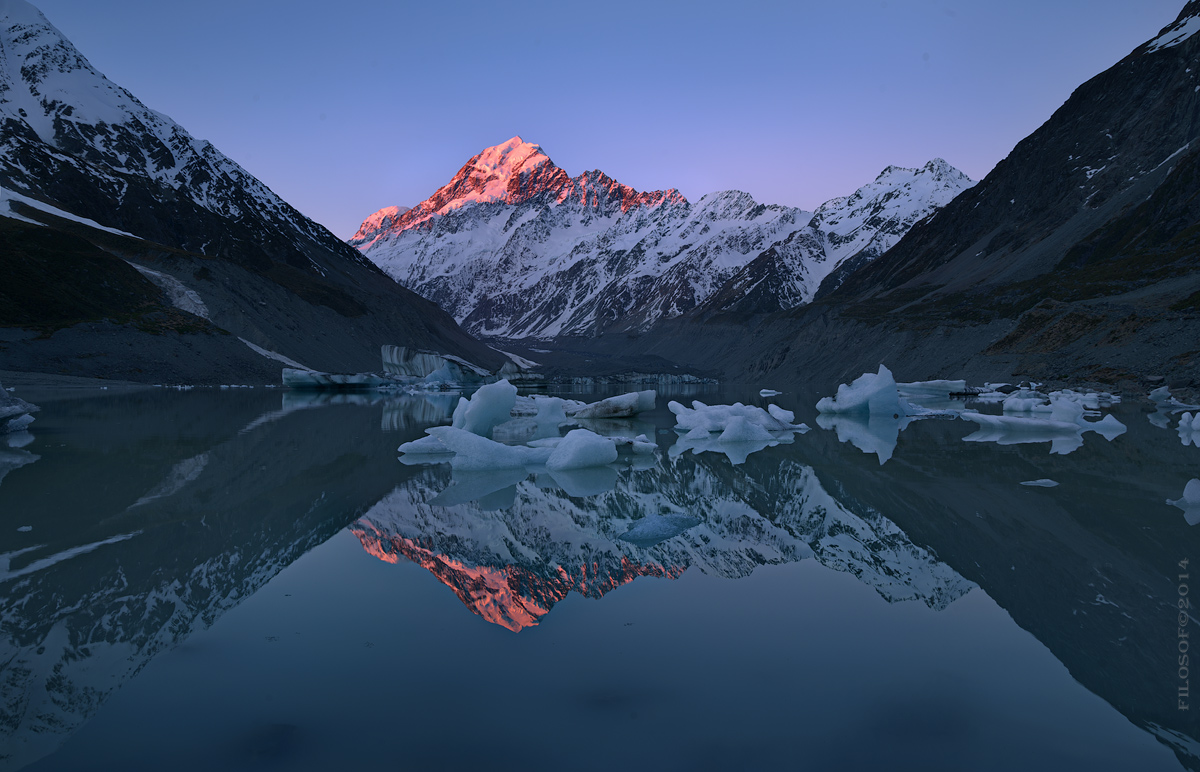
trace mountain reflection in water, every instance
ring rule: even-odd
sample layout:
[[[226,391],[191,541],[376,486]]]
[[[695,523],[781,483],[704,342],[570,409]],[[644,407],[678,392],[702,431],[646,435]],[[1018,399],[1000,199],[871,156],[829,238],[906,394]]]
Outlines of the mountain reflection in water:
[[[913,601],[939,612],[978,585],[1064,664],[1075,679],[1174,750],[1186,767],[1198,768],[1195,727],[1174,703],[1176,562],[1200,556],[1200,534],[1172,504],[1196,474],[1196,451],[1130,405],[1120,414],[1130,431],[1112,442],[1092,435],[1071,455],[1048,455],[1044,445],[999,446],[962,442],[976,427],[955,421],[924,421],[887,431],[882,454],[874,432],[840,423],[750,455],[739,465],[720,453],[673,452],[672,416],[661,408],[636,426],[661,445],[656,459],[607,470],[594,479],[563,479],[544,473],[452,474],[448,465],[408,466],[396,462],[396,446],[447,419],[457,397],[313,396],[290,393],[144,390],[127,394],[22,394],[44,406],[24,447],[0,449],[0,769],[18,769],[57,749],[153,660],[213,624],[295,561],[347,528],[377,559],[423,566],[483,620],[512,631],[555,624],[550,612],[572,592],[595,600],[641,577],[678,579],[689,569],[728,580],[808,558],[866,584],[888,602]],[[1060,483],[1057,488],[1029,488],[1018,483],[1045,477]],[[815,425],[804,400],[785,405]]]

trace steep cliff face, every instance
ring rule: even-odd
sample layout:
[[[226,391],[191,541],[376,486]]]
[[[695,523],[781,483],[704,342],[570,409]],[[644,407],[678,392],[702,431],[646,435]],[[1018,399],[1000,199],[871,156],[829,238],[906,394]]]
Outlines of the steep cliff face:
[[[195,314],[192,347],[218,359],[239,359],[240,337],[320,369],[377,369],[379,345],[411,342],[499,364],[503,360],[462,333],[451,319],[432,304],[396,285],[360,254],[296,210],[208,142],[194,138],[186,130],[99,73],[37,9],[22,0],[0,3],[0,184],[5,191],[0,214],[25,226],[41,225],[68,232],[105,251],[168,275],[202,298],[209,316]],[[56,342],[34,344],[19,336],[14,357],[22,367],[58,366]],[[25,261],[22,283],[8,282],[3,291],[11,297],[46,291],[47,276]],[[109,308],[100,314],[68,313],[51,323],[60,328],[107,319],[127,323]],[[90,335],[81,327],[63,337],[85,337],[100,348],[108,332]],[[65,369],[82,374],[95,365],[81,359]],[[203,361],[190,370],[183,364],[178,374],[203,375]],[[161,295],[161,287],[142,277],[146,291]],[[21,326],[26,322],[5,316],[0,325]],[[168,292],[158,306],[173,308]],[[110,261],[121,272],[130,270],[121,261]],[[172,359],[161,349],[153,359]]]
[[[595,170],[573,178],[554,165],[539,147],[516,137],[473,157],[446,186],[408,212],[396,215],[394,206],[371,215],[350,242],[400,282],[446,308],[469,330],[479,335],[512,338],[598,335],[610,331],[642,332],[659,322],[714,305],[717,312],[748,304],[778,310],[810,301],[822,280],[846,260],[868,262],[897,240],[908,228],[972,183],[939,158],[922,169],[887,168],[876,181],[848,197],[827,202],[815,214],[789,207],[761,204],[741,191],[717,192],[690,203],[675,190],[638,192]]]

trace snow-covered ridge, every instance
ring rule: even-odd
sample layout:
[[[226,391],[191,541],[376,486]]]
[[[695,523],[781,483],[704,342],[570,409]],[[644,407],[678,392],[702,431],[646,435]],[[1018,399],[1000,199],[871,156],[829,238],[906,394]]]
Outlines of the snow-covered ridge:
[[[862,507],[855,511],[825,491],[812,468],[784,460],[767,486],[752,474],[721,474],[689,455],[662,460],[657,468],[620,474],[613,489],[592,497],[571,496],[544,474],[532,480],[511,479],[512,505],[495,510],[483,499],[447,507],[435,496],[447,481],[433,466],[399,486],[350,527],[368,553],[390,563],[405,558],[422,565],[445,583],[474,614],[514,631],[536,624],[571,591],[595,599],[639,577],[675,578],[689,568],[725,578],[748,577],[758,566],[785,564],[812,557],[828,567],[855,575],[889,602],[917,600],[934,609],[943,609],[974,586],[929,552],[913,544],[897,526],[877,512]],[[668,530],[649,542],[624,538],[640,523],[687,514],[691,526]]]
[[[257,179],[205,141],[195,138],[168,117],[145,106],[127,90],[109,81],[33,6],[23,0],[5,0],[0,3],[0,121],[5,141],[0,146],[0,171],[8,185],[24,189],[39,182],[36,169],[28,168],[24,148],[43,143],[59,155],[56,161],[85,169],[88,175],[104,181],[122,199],[126,182],[118,175],[132,175],[150,180],[158,189],[180,191],[197,204],[213,213],[236,220],[254,214],[272,223],[323,240],[328,234],[287,204]]]
[[[609,329],[640,330],[714,300],[723,311],[758,292],[770,311],[809,302],[824,279],[848,259],[871,260],[893,245],[906,231],[974,183],[939,158],[918,169],[888,167],[872,182],[849,196],[828,201],[814,214],[796,208],[758,203],[748,192],[712,192],[693,204],[673,190],[638,193],[596,170],[571,178],[547,159],[540,147],[516,138],[482,152],[466,164],[450,183],[406,214],[384,209],[367,218],[351,243],[396,280],[447,309],[473,334],[506,338],[593,335]]]
[[[559,204],[570,201],[597,209],[610,208],[615,204],[622,212],[640,206],[655,206],[666,201],[684,201],[683,197],[674,190],[641,193],[610,178],[598,171],[587,172],[574,178],[553,163],[540,146],[515,136],[502,144],[487,148],[469,160],[448,183],[414,208],[402,211],[397,207],[386,207],[369,216],[349,243],[364,251],[398,233],[426,224],[432,219],[473,204],[522,204],[536,197],[543,197],[546,204]]]
[[[1189,7],[1185,7],[1179,18],[1163,29],[1157,37],[1146,44],[1146,53],[1151,53],[1159,50],[1176,46],[1187,40],[1200,31],[1200,7],[1192,8],[1189,14]],[[1188,5],[1195,6],[1195,2]]]

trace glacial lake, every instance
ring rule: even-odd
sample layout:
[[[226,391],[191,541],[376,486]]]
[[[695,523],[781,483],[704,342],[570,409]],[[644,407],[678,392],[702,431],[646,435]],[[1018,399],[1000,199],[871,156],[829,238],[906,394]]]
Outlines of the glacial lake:
[[[1051,443],[964,442],[980,427],[962,420],[930,419],[909,423],[882,456],[854,445],[888,444],[886,429],[818,426],[814,394],[786,392],[769,400],[796,412],[813,430],[740,459],[716,452],[680,452],[667,399],[766,405],[754,387],[660,392],[656,410],[613,426],[612,433],[652,437],[659,453],[584,473],[452,473],[449,465],[405,465],[396,447],[449,420],[456,397],[314,396],[268,389],[17,390],[43,409],[19,448],[0,443],[0,770],[323,770],[589,769],[1200,770],[1200,723],[1195,706],[1180,710],[1180,598],[1200,551],[1200,514],[1171,504],[1200,473],[1200,447],[1181,442],[1176,416],[1130,397],[1110,411],[1128,430],[1111,440],[1092,432],[1070,453],[1051,453]]]

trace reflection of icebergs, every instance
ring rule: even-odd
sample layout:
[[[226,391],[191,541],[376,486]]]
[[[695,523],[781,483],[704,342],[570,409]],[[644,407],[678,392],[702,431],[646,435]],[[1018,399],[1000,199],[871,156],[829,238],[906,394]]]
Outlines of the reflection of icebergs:
[[[878,455],[880,466],[892,457],[897,444],[899,432],[908,427],[911,419],[904,417],[897,418],[887,414],[821,414],[817,416],[817,423],[823,429],[836,431],[839,442],[848,442],[865,453]]]
[[[670,450],[671,457],[677,457],[690,450],[694,453],[714,452],[725,454],[734,465],[743,464],[751,454],[782,442],[789,443],[793,441],[795,432],[809,430],[805,424],[793,424],[794,414],[775,405],[770,405],[768,410],[740,403],[710,406],[695,400],[691,409],[676,402],[669,402],[668,407],[676,416],[677,423],[675,431],[682,436]]]
[[[1185,447],[1191,445],[1200,447],[1200,411],[1193,416],[1191,413],[1185,412],[1181,416],[1177,430],[1182,443]]]
[[[1083,432],[1092,431],[1111,441],[1126,431],[1126,427],[1110,414],[1099,421],[1089,422],[1083,418],[1084,410],[1082,402],[1056,395],[1051,398],[1051,402],[1029,417],[1022,415],[991,415],[965,411],[960,417],[981,426],[976,432],[963,438],[969,442],[992,442],[1003,445],[1051,442],[1051,454],[1066,455],[1083,445]]]
[[[370,390],[394,384],[393,379],[370,373],[348,374],[326,373],[290,368],[282,368],[282,382],[284,386],[291,389],[314,390]]]
[[[151,501],[172,496],[199,476],[208,464],[209,458],[208,454],[204,453],[178,463],[173,467],[164,480],[130,506],[130,509],[143,505]]]
[[[1200,524],[1200,479],[1192,479],[1186,484],[1183,495],[1179,500],[1167,500],[1166,503],[1177,507],[1183,510],[1186,522],[1190,525]]]
[[[477,471],[454,470],[452,485],[427,502],[432,505],[447,507],[477,501],[481,509],[488,510],[500,509],[512,505],[515,495],[515,485],[528,477],[528,471],[522,467],[517,468]],[[498,492],[501,496],[495,497]]]
[[[596,496],[614,489],[618,480],[618,473],[616,469],[608,466],[583,468],[560,469],[549,472],[549,476],[559,488],[572,497],[581,498]],[[539,486],[549,490],[551,486]]]
[[[15,449],[8,450],[4,449],[0,449],[0,483],[9,472],[36,461],[41,457],[26,451]]]

